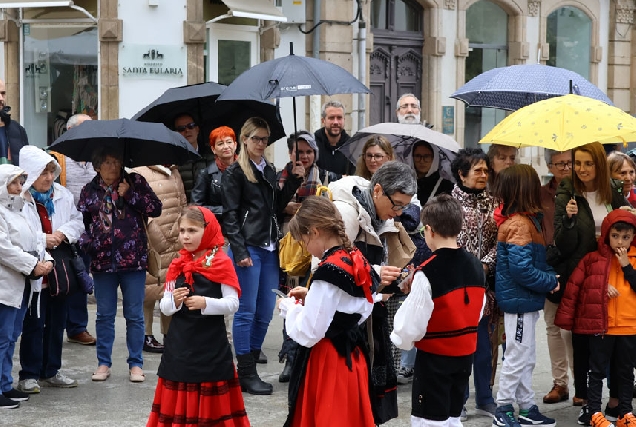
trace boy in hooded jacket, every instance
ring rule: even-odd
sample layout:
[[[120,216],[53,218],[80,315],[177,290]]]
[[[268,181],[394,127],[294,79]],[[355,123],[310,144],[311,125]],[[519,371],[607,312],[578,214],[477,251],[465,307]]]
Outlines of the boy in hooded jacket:
[[[618,382],[619,416],[616,422],[617,427],[636,425],[636,418],[632,412],[632,386],[634,379],[633,368],[636,363],[636,272],[636,246],[633,240],[636,229],[636,217],[633,210],[618,209],[609,213],[603,222],[597,250],[589,253],[581,260],[569,279],[555,319],[555,324],[562,328],[576,333],[590,335],[590,347],[588,393],[588,406],[591,417],[591,425],[595,427],[609,427],[614,425],[601,414],[602,382],[606,375],[611,359],[614,358],[614,368]]]

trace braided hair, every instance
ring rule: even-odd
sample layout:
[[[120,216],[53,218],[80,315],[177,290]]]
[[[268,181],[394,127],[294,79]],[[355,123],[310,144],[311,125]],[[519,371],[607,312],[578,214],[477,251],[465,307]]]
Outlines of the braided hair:
[[[341,241],[343,248],[349,252],[353,250],[353,246],[346,233],[345,226],[339,211],[333,203],[328,199],[324,197],[310,196],[303,201],[300,208],[291,220],[289,224],[289,229],[292,236],[296,241],[301,241],[303,235],[308,234],[311,227],[330,233],[338,237]]]

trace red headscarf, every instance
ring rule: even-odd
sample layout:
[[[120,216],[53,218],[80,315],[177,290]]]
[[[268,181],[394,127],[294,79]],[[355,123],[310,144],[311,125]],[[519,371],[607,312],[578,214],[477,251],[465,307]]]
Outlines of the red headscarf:
[[[166,277],[166,290],[171,291],[174,286],[174,282],[180,274],[185,274],[185,282],[192,286],[194,282],[192,274],[197,273],[214,282],[231,286],[236,289],[240,298],[241,291],[237,276],[231,259],[224,253],[222,249],[224,241],[220,226],[214,214],[204,207],[196,206],[202,212],[206,223],[203,235],[199,246],[195,252],[205,249],[207,249],[203,255],[195,260],[192,253],[184,249],[179,250],[180,257],[174,259],[170,265]],[[216,253],[209,263],[208,258],[216,248]]]

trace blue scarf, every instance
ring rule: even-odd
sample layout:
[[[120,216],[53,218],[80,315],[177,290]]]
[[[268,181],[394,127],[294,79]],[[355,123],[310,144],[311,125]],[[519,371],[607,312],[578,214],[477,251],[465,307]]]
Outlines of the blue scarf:
[[[55,212],[53,200],[53,194],[54,186],[52,185],[50,189],[46,192],[38,192],[32,187],[29,188],[29,192],[33,197],[36,203],[42,204],[45,208],[49,217],[51,217]]]

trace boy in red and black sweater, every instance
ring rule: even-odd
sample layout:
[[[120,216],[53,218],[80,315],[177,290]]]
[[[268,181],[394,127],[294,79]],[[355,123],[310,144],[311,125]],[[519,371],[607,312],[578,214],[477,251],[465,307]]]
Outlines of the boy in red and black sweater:
[[[396,314],[391,339],[397,347],[408,351],[414,346],[418,349],[412,390],[412,426],[432,426],[448,420],[450,426],[461,426],[460,415],[464,402],[464,395],[467,388],[477,341],[477,329],[485,301],[485,279],[484,270],[480,261],[457,244],[457,238],[462,226],[462,211],[459,202],[448,195],[441,195],[427,202],[422,211],[421,218],[424,228],[424,238],[434,254],[416,269],[410,293]]]

